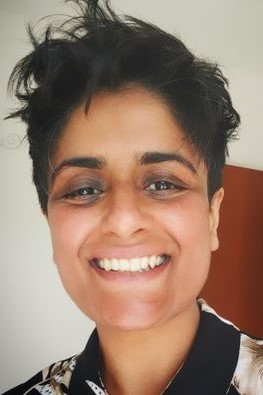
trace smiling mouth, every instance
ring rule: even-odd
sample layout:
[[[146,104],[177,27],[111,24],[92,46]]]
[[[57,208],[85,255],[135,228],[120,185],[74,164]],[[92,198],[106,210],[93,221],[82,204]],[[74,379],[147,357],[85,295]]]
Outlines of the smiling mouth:
[[[92,264],[98,268],[105,271],[124,272],[128,272],[132,273],[149,271],[168,263],[170,257],[166,255],[152,255],[150,256],[138,257],[130,259],[123,259],[111,258],[113,259],[106,258],[102,259],[94,258],[91,261]]]

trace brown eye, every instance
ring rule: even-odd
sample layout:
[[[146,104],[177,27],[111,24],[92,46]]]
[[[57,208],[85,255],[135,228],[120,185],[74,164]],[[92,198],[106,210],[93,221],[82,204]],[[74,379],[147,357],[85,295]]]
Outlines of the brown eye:
[[[80,188],[65,194],[63,197],[63,198],[68,199],[78,199],[83,200],[88,199],[95,196],[99,195],[103,192],[102,191],[94,187],[84,187]]]
[[[147,190],[161,191],[166,190],[174,189],[178,189],[178,186],[177,186],[170,182],[164,181],[157,181],[159,182],[152,183],[152,184],[148,186]]]

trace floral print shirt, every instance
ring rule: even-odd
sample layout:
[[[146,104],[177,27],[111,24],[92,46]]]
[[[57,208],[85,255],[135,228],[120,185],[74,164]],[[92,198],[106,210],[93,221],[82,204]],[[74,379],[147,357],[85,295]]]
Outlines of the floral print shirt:
[[[217,315],[202,299],[197,299],[201,312],[201,320],[192,349],[183,366],[164,391],[164,395],[221,395],[225,394],[232,395],[240,394],[245,395],[263,395],[263,340],[255,339],[241,332],[230,322]],[[83,352],[66,360],[55,363],[37,374],[25,383],[8,391],[3,395],[107,395],[98,371],[99,343],[96,330],[94,330]]]

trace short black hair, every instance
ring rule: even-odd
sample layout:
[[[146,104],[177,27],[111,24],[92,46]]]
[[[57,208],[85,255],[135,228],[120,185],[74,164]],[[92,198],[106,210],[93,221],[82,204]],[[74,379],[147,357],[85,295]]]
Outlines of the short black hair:
[[[187,137],[207,166],[208,172],[208,195],[210,199],[221,186],[221,175],[227,153],[227,144],[230,139],[235,137],[240,121],[239,113],[233,108],[228,89],[228,83],[217,64],[197,58],[177,37],[166,32],[154,25],[129,16],[120,16],[115,13],[107,0],[101,5],[95,0],[71,0],[77,7],[77,16],[69,19],[58,27],[52,23],[47,26],[44,36],[37,38],[29,25],[28,30],[33,50],[16,65],[10,77],[9,86],[21,103],[20,108],[10,114],[8,118],[19,117],[27,124],[27,136],[29,143],[29,152],[33,162],[33,180],[36,186],[42,211],[47,213],[48,191],[48,180],[51,169],[50,162],[63,128],[73,110],[83,102],[87,109],[93,96],[101,91],[115,92],[134,85],[144,87],[166,101]]]

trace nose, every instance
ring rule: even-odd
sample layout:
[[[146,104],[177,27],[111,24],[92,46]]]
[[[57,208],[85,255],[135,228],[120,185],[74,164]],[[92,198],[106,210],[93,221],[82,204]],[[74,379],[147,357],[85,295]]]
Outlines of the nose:
[[[123,189],[115,191],[109,199],[106,210],[102,219],[101,230],[109,235],[114,235],[119,238],[125,240],[135,236],[139,233],[148,229],[149,225],[149,220],[147,215],[143,197],[139,196],[138,192],[133,191],[123,188]]]

